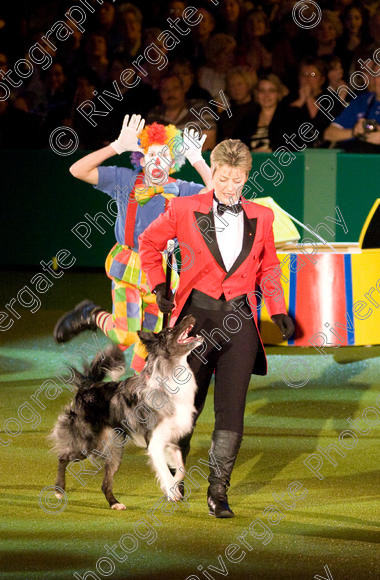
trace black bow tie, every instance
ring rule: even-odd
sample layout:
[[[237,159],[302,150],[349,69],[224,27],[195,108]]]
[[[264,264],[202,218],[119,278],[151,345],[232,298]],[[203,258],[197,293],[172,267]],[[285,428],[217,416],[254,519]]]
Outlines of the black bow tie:
[[[231,213],[235,213],[235,214],[239,213],[243,210],[242,206],[240,202],[236,204],[232,205],[228,205],[221,203],[217,200],[217,213],[218,215],[222,215],[227,211]]]

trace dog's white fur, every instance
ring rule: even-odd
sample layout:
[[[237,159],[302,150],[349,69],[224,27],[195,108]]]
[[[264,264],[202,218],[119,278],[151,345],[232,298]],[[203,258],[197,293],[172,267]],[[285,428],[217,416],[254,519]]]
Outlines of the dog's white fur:
[[[179,470],[184,468],[181,451],[175,443],[182,437],[191,431],[195,412],[194,401],[197,385],[193,374],[188,364],[187,355],[178,360],[177,364],[186,370],[190,376],[188,381],[178,389],[178,384],[170,377],[167,382],[169,389],[176,394],[169,395],[174,408],[174,414],[164,418],[152,431],[152,435],[147,451],[160,484],[162,491],[166,494],[167,498],[177,502],[178,498],[172,488],[177,481],[183,480],[185,474]],[[156,377],[159,376],[155,366],[147,385],[153,389],[158,387]],[[169,464],[176,469],[176,474],[173,478],[167,464],[166,453],[168,453]]]

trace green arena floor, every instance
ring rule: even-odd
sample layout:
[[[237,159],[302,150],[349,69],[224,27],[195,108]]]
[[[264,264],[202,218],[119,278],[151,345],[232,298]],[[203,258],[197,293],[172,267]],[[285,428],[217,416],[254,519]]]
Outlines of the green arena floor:
[[[120,513],[110,510],[100,489],[102,472],[84,476],[84,487],[70,473],[67,478],[67,502],[50,507],[42,490],[55,482],[56,458],[49,451],[46,437],[63,405],[70,400],[70,393],[55,376],[60,366],[85,343],[94,345],[91,333],[83,334],[67,345],[57,346],[52,339],[52,327],[62,312],[87,295],[110,307],[108,282],[102,273],[67,273],[41,299],[41,308],[32,315],[25,309],[10,331],[1,334],[0,369],[1,393],[1,502],[2,554],[1,577],[7,580],[64,580],[72,578],[155,579],[179,580],[227,577],[231,579],[313,579],[355,580],[380,578],[379,525],[379,425],[371,427],[366,435],[357,432],[357,441],[347,436],[345,449],[338,441],[341,432],[351,428],[346,418],[357,419],[368,406],[379,410],[380,347],[339,348],[325,359],[314,350],[268,348],[270,373],[265,377],[252,377],[247,401],[245,436],[233,475],[229,498],[237,517],[230,520],[215,520],[208,516],[205,499],[207,482],[201,475],[195,475],[199,487],[189,482],[187,504],[161,504],[155,507],[155,521],[149,514],[162,495],[148,466],[144,450],[128,446],[114,485],[115,495],[128,508]],[[54,379],[59,387],[49,401],[42,393],[38,399],[46,409],[39,409],[41,424],[22,423],[22,432],[4,445],[8,438],[3,429],[5,419],[18,416],[18,409],[49,379]],[[188,462],[188,469],[207,459],[213,425],[211,388],[207,405],[197,425]],[[300,357],[310,372],[310,380],[302,388],[292,388],[283,381],[282,372],[292,357]],[[333,453],[337,466],[324,459],[320,479],[303,463],[320,445],[323,450],[332,443],[337,444],[346,457]],[[2,274],[1,298],[2,304],[31,278],[27,272]],[[246,533],[243,537],[249,547],[242,548],[240,537],[251,527],[254,534]],[[108,555],[106,546],[116,546],[116,556]],[[374,411],[366,416],[376,424],[376,415]],[[292,482],[300,482],[291,487],[293,499],[286,492]],[[368,428],[361,419],[357,425],[362,431]],[[119,545],[120,539],[129,553],[123,552]],[[104,346],[108,341],[99,335],[100,344]],[[235,543],[241,548],[227,548]]]

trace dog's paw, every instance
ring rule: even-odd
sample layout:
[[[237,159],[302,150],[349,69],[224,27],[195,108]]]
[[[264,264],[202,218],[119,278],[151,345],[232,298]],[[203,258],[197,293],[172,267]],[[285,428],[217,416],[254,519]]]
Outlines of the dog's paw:
[[[62,493],[58,491],[54,492],[54,494],[56,498],[61,499],[64,497]]]
[[[126,508],[125,504],[117,503],[111,506],[111,509],[119,511],[125,510]]]
[[[165,491],[165,495],[167,500],[174,503],[181,501],[182,497],[178,495],[178,491],[176,495],[173,490],[168,489],[166,490]]]

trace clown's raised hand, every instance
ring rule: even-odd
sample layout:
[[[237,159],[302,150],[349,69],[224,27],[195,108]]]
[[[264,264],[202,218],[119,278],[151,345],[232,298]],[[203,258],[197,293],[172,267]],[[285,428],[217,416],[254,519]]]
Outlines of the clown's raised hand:
[[[198,161],[203,160],[202,155],[202,148],[207,136],[205,133],[202,137],[199,136],[199,132],[194,129],[189,130],[186,126],[183,132],[183,139],[185,147],[184,155],[189,162],[193,165]]]
[[[122,128],[118,139],[111,143],[111,145],[116,152],[116,153],[120,154],[127,151],[141,151],[141,150],[138,144],[138,140],[137,136],[143,129],[145,124],[145,120],[139,115],[133,114],[130,120],[129,115],[125,115]]]

